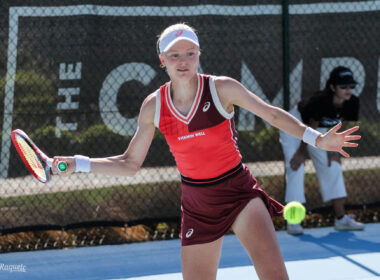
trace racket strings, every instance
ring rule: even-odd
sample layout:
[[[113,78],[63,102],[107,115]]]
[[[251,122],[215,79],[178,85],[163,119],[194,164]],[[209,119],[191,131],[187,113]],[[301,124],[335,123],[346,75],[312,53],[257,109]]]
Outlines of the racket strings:
[[[25,140],[24,138],[18,135],[17,134],[16,139],[17,143],[25,158],[29,165],[37,175],[45,180],[47,179],[46,173],[41,161],[37,156],[35,152]]]

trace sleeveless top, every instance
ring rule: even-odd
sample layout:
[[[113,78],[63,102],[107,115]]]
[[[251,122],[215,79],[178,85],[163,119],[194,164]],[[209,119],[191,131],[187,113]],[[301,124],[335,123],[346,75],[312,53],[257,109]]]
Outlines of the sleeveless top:
[[[183,178],[203,179],[218,178],[237,168],[241,163],[241,155],[238,149],[236,133],[233,117],[235,112],[230,113],[226,112],[222,106],[215,87],[214,76],[198,74],[198,87],[197,92],[189,113],[185,116],[176,109],[173,103],[170,92],[170,82],[163,85],[156,92],[156,109],[154,123],[163,134],[175,159],[177,167]]]

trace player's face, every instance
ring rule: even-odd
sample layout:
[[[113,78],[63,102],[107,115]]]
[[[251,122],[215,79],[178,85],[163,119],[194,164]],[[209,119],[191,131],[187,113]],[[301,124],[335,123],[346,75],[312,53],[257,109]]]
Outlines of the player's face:
[[[197,73],[199,61],[199,48],[194,44],[186,40],[182,40],[178,42],[171,48],[168,51],[161,55],[161,60],[163,64],[166,68],[169,75],[171,79],[176,78],[186,77],[190,78]]]
[[[333,89],[336,98],[341,100],[344,101],[348,100],[351,98],[353,89],[355,88],[355,84],[349,84],[347,85],[340,85],[332,86],[335,88]]]

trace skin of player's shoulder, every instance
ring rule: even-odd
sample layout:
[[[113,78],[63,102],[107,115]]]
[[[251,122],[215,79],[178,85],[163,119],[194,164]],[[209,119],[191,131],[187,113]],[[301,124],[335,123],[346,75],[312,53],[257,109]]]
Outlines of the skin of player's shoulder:
[[[230,77],[224,76],[220,76],[215,78],[215,86],[217,90],[219,97],[220,100],[223,106],[228,112],[232,112],[233,110],[233,106],[234,104],[239,105],[242,95],[246,93],[244,88],[241,84],[241,83],[234,79]]]
[[[157,95],[156,97],[156,92],[149,94],[145,99],[142,104],[140,111],[139,121],[141,121],[145,123],[149,123],[153,124],[154,123],[154,119],[156,106],[156,101]]]
[[[236,89],[236,88],[238,81],[230,77],[224,76],[217,76],[215,79],[215,85],[218,91],[223,92],[228,92],[233,90]]]
[[[274,121],[282,115],[279,108],[277,108],[268,104],[246,88],[238,81],[232,78],[228,77],[218,77],[215,81],[215,85],[218,92],[219,98],[223,106],[227,112],[232,112],[234,105],[241,107],[249,111],[262,118],[273,125],[275,124]]]
[[[239,82],[232,78],[224,76],[220,76],[215,78],[215,87],[218,93],[219,98],[225,110],[230,113],[233,111],[233,105],[236,104],[235,101],[236,96],[237,98],[236,92],[239,90],[240,84]]]

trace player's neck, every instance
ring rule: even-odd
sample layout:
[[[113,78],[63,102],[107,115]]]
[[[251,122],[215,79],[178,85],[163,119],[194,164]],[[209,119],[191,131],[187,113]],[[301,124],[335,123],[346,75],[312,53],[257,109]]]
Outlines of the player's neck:
[[[186,82],[174,83],[172,81],[170,91],[171,95],[171,98],[175,107],[181,114],[186,115],[188,114],[191,108],[197,93],[198,84],[197,77],[195,81],[188,80],[190,81]]]
[[[183,79],[179,80],[176,80],[171,82],[170,91],[172,100],[174,101],[174,100],[182,102],[192,102],[194,99],[197,91],[198,85],[198,79],[196,74],[192,79],[188,80]]]

